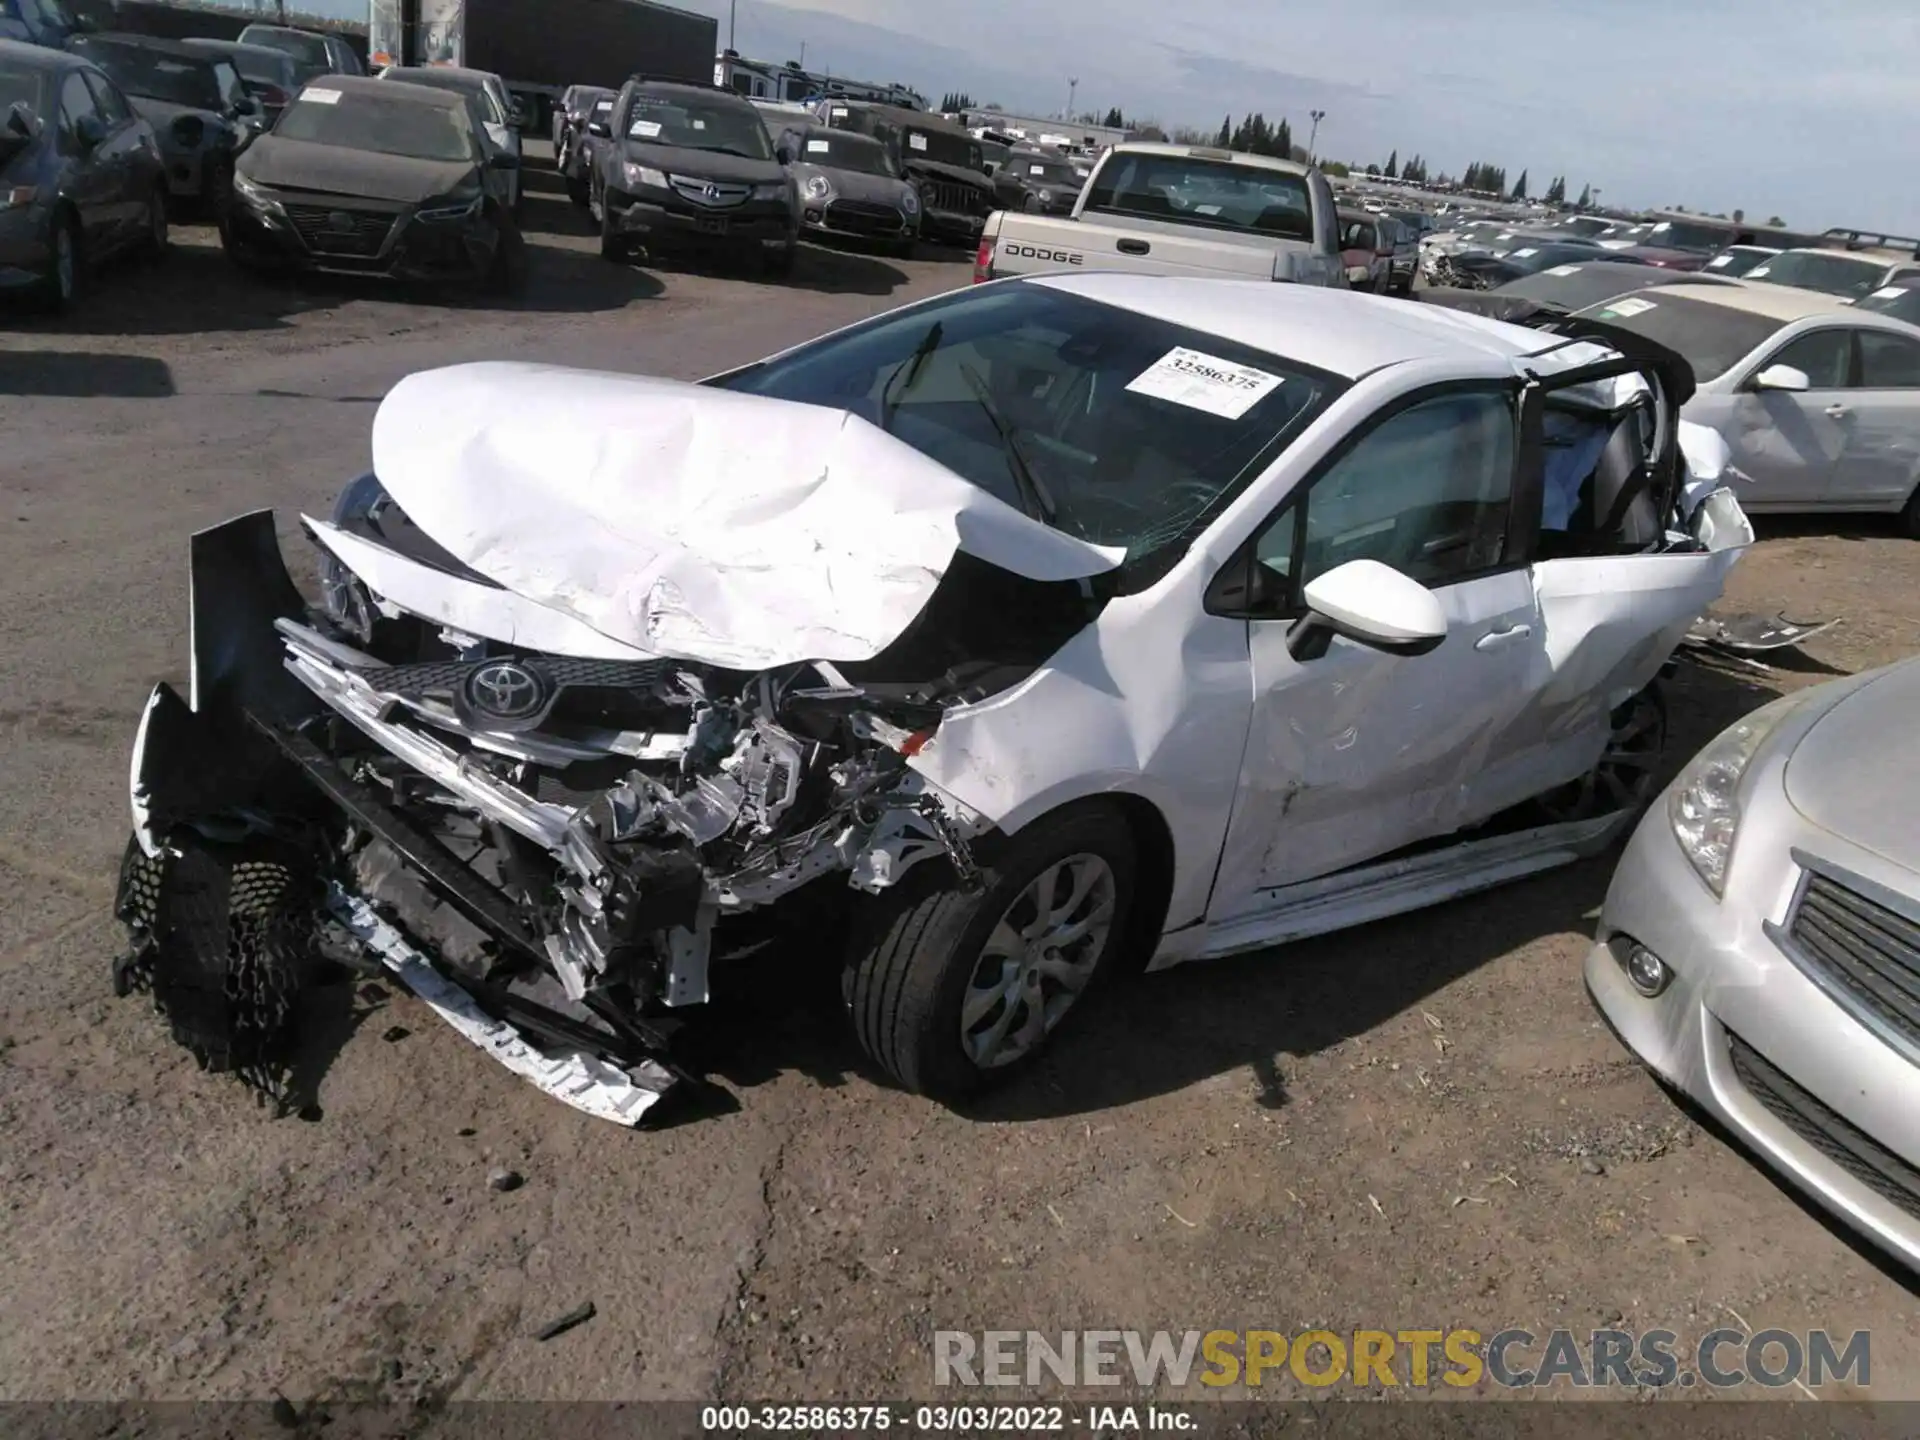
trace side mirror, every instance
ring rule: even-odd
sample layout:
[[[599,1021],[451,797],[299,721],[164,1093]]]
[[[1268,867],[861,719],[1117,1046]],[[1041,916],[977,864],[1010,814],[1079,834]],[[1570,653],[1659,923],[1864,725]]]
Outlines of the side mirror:
[[[1309,583],[1302,592],[1309,610],[1288,632],[1288,651],[1298,662],[1316,659],[1324,654],[1337,634],[1388,654],[1417,657],[1440,646],[1447,633],[1445,614],[1437,598],[1423,586],[1392,567],[1373,559],[1358,559],[1339,566]]]
[[[607,122],[598,120],[589,120],[586,128],[589,135],[598,138],[611,138],[611,127]]]
[[[518,171],[521,167],[521,158],[511,152],[502,151],[493,155],[487,161],[489,168],[499,171]]]
[[[776,158],[779,164],[785,166],[793,164],[796,158],[795,152],[791,144],[783,142],[776,147]]]
[[[75,134],[81,146],[86,150],[91,151],[103,143],[106,137],[106,126],[97,114],[88,113],[79,117],[75,126]]]
[[[40,132],[40,121],[26,101],[15,101],[9,108],[5,123],[6,132],[23,140],[33,140]]]
[[[1811,388],[1809,375],[1795,367],[1776,363],[1763,369],[1752,378],[1752,388],[1757,391],[1805,392]]]
[[[511,98],[507,112],[509,123],[516,128],[523,126],[526,118],[526,113],[523,101],[517,96]]]

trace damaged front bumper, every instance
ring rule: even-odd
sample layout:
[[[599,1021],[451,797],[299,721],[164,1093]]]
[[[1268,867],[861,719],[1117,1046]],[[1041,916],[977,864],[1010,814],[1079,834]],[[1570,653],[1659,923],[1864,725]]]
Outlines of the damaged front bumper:
[[[924,705],[872,697],[823,664],[752,675],[666,659],[602,659],[538,653],[446,629],[370,591],[350,571],[331,569],[325,607],[309,608],[290,579],[268,511],[196,535],[192,542],[191,681],[186,699],[162,682],[142,712],[130,773],[133,831],[117,908],[133,942],[117,988],[149,992],[180,1038],[209,1068],[235,1071],[271,1093],[284,1079],[301,997],[329,954],[371,957],[500,1063],[586,1113],[632,1125],[691,1076],[672,1054],[681,1011],[708,1001],[710,968],[742,915],[783,904],[827,875],[867,891],[883,889],[919,860],[945,854],[965,881],[980,820],[905,765],[939,717]]]

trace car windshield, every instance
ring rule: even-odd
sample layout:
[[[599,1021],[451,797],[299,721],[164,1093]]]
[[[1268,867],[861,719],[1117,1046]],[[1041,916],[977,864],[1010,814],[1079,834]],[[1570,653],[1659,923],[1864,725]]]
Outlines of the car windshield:
[[[1643,292],[1611,300],[1582,312],[1642,335],[1679,353],[1689,362],[1698,381],[1706,382],[1722,375],[1783,327],[1787,321],[1689,297]]]
[[[459,95],[465,100],[470,117],[476,127],[504,123],[504,119],[490,90],[479,80],[464,76],[458,76],[430,67],[392,67],[382,72],[381,78],[392,82],[410,84]]]
[[[1857,309],[1886,314],[1913,323],[1920,323],[1920,276],[1907,283],[1898,283],[1875,291],[1855,303]]]
[[[358,90],[351,92],[311,85],[287,108],[273,132],[276,137],[402,157],[447,162],[473,160],[473,141],[462,111],[446,109],[439,103],[423,103],[397,98],[390,99]]]
[[[1086,210],[1309,241],[1313,238],[1312,207],[1304,176],[1230,161],[1215,161],[1189,155],[1121,152],[1113,156],[1097,172],[1086,195]]]
[[[247,26],[238,38],[243,43],[260,45],[286,53],[296,61],[297,78],[303,81],[331,71],[331,59],[324,37],[273,27]]]
[[[1524,275],[1536,274],[1551,268],[1581,261],[1603,253],[1591,247],[1533,241],[1522,244],[1500,257],[1505,266]],[[1622,263],[1616,261],[1596,263]]]
[[[984,154],[978,143],[966,136],[911,125],[902,128],[904,158],[926,160],[965,169],[984,170]]]
[[[966,292],[879,318],[715,382],[727,388],[853,412],[1008,503],[1079,539],[1120,548],[1137,561],[1186,537],[1236,494],[1345,384],[1280,357],[1043,285],[1015,282]]]
[[[869,137],[845,131],[812,130],[801,134],[796,159],[803,163],[898,179],[900,171],[891,154],[883,144]]]
[[[1642,243],[1654,246],[1703,253],[1716,252],[1726,245],[1733,236],[1731,229],[1696,222],[1678,221],[1662,221],[1652,226]]]
[[[1849,298],[1857,299],[1870,293],[1889,267],[1886,262],[1868,258],[1809,251],[1789,250],[1749,270],[1747,278]]]
[[[23,66],[13,62],[0,62],[0,125],[16,103],[24,103],[29,111],[44,120],[50,111],[46,72],[35,67]],[[5,144],[5,132],[0,132],[0,144]]]
[[[1561,227],[1571,233],[1583,238],[1593,238],[1612,228],[1612,222],[1596,217],[1573,217],[1561,222]]]
[[[1078,189],[1080,182],[1072,166],[1063,160],[1014,155],[1008,158],[1009,171],[1025,182],[1036,184],[1067,186]]]
[[[243,79],[251,82],[289,88],[296,84],[295,69],[292,59],[281,52],[270,51],[267,47],[242,47],[228,53]]]
[[[630,141],[734,154],[752,159],[771,160],[773,156],[770,137],[757,112],[747,105],[710,101],[691,94],[661,95],[642,93],[634,95],[625,118],[625,134]]]
[[[224,108],[221,87],[211,60],[185,58],[144,47],[82,35],[71,41],[71,49],[95,64],[129,95],[196,109],[218,111]]]
[[[1765,249],[1745,247],[1733,247],[1709,259],[1703,269],[1708,273],[1725,277],[1737,277],[1746,275],[1756,267],[1780,252]]]

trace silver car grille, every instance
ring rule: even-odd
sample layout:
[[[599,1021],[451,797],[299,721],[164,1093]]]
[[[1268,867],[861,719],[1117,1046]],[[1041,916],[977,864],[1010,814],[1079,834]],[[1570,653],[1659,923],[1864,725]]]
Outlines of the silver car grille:
[[[675,176],[669,181],[675,192],[683,198],[700,205],[712,207],[732,207],[744,203],[751,191],[751,185],[713,181]]]
[[[1920,923],[1826,874],[1810,869],[1786,925],[1787,951],[1836,1000],[1869,1026],[1911,1053],[1920,1054]]]
[[[1920,1171],[1860,1130],[1786,1076],[1737,1035],[1725,1033],[1734,1074],[1749,1093],[1781,1123],[1868,1189],[1915,1217],[1920,1219]]]

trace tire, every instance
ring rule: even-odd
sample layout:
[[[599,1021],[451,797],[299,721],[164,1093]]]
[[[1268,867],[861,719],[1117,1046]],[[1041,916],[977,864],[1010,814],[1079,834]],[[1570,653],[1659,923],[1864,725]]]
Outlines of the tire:
[[[149,198],[146,232],[138,247],[139,256],[148,261],[157,263],[165,258],[169,250],[169,226],[165,188],[156,187]]]
[[[1592,819],[1622,809],[1642,810],[1658,792],[1657,775],[1668,732],[1668,711],[1663,689],[1657,681],[1624,702],[1613,712],[1606,750],[1589,774],[1534,800],[1530,806],[1543,823],[1563,823]]]
[[[631,246],[627,238],[615,229],[611,211],[604,201],[604,197],[596,193],[590,203],[597,209],[600,234],[600,254],[603,259],[624,265],[630,260]]]
[[[63,208],[55,211],[50,223],[49,240],[49,260],[34,289],[35,297],[42,308],[56,314],[68,312],[77,303],[84,285],[85,267],[82,239],[78,222],[72,211]]]
[[[950,866],[930,861],[910,872],[896,888],[863,905],[852,929],[842,991],[859,1044],[875,1063],[908,1091],[946,1102],[958,1101],[1008,1077],[1043,1052],[1063,1021],[1084,1008],[1085,995],[1109,975],[1125,942],[1137,867],[1137,852],[1124,817],[1110,804],[1096,802],[1058,813],[1021,830],[981,865],[981,889],[962,891]],[[1058,974],[1041,975],[1038,956],[1028,950],[1002,958],[986,953],[1003,919],[1017,930],[1034,914],[1033,886],[1064,873],[1069,883],[1084,877],[1091,886],[1081,904],[1065,909],[1066,921],[1100,912],[1105,919],[1068,958],[1049,950]],[[1041,1018],[1021,1049],[1017,1041],[1034,1012],[1030,999],[1039,998],[1041,1015],[1058,1002],[1053,1018]],[[1005,1039],[998,1053],[988,1045],[996,1028]],[[971,1028],[962,1027],[969,1008],[974,1011]],[[987,984],[975,988],[976,971]]]
[[[790,241],[779,249],[762,249],[761,262],[763,272],[771,277],[784,278],[791,276],[795,267],[798,251],[798,243]]]
[[[493,294],[508,297],[524,294],[530,274],[530,259],[526,242],[517,224],[508,215],[499,222],[497,243],[492,267],[487,278],[487,289]]]
[[[918,242],[913,237],[895,242],[891,249],[891,253],[897,258],[904,260],[913,260],[917,254]]]
[[[565,187],[568,198],[574,205],[585,208],[591,203],[588,184],[584,177],[566,176]]]
[[[1920,485],[1916,485],[1898,519],[1900,531],[1906,538],[1920,540]]]
[[[232,166],[230,161],[220,160],[209,164],[200,199],[202,214],[216,226],[224,227],[232,199]]]

